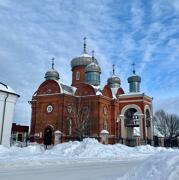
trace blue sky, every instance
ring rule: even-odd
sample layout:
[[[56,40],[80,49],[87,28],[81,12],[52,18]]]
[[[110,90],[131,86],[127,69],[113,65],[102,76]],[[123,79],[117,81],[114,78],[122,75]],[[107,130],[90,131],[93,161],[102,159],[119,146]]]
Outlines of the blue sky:
[[[94,48],[96,57],[102,69],[101,79],[103,86],[112,72],[112,64],[116,64],[116,73],[121,79],[124,90],[128,93],[128,86],[127,79],[131,74],[132,69],[131,64],[136,62],[136,72],[142,77],[141,90],[154,98],[154,110],[162,108],[170,112],[179,114],[179,46],[179,0],[81,0],[0,0],[0,81],[8,84],[17,92],[21,95],[17,103],[14,121],[23,124],[30,123],[31,109],[28,103],[32,95],[44,79],[44,74],[50,67],[52,57],[56,57],[55,66],[59,73],[63,83],[71,84],[71,72],[70,63],[71,59],[81,54],[82,50],[83,36],[87,37],[87,47],[89,54]]]

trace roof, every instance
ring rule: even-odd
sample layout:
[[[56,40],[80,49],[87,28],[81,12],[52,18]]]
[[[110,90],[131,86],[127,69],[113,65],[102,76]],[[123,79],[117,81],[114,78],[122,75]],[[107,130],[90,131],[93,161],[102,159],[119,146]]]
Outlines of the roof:
[[[76,88],[71,86],[66,85],[62,83],[59,83],[59,84],[61,88],[63,93],[68,94],[74,94],[76,90]]]
[[[0,91],[6,92],[17,95],[18,96],[19,96],[11,87],[1,82],[0,83]]]
[[[92,62],[92,57],[90,55],[86,54],[81,54],[79,57],[73,58],[71,62],[71,66],[72,68],[78,66],[86,66]],[[98,63],[96,59],[95,58],[94,61],[97,65]]]
[[[141,77],[135,74],[134,74],[128,78],[128,83],[137,82],[141,82]]]
[[[107,83],[110,87],[114,88],[112,87],[118,87],[119,88],[121,83],[120,78],[113,74],[112,76],[107,79]]]
[[[17,125],[16,123],[12,123],[12,129],[10,129],[14,132],[28,132],[29,130],[29,126],[21,125]]]
[[[118,98],[121,99],[129,98],[138,97],[144,97],[150,100],[153,100],[153,97],[148,96],[144,93],[138,92],[130,92],[130,93],[118,95]]]
[[[91,63],[90,64],[86,66],[85,71],[86,72],[97,72],[101,73],[101,69],[99,65],[93,62]]]

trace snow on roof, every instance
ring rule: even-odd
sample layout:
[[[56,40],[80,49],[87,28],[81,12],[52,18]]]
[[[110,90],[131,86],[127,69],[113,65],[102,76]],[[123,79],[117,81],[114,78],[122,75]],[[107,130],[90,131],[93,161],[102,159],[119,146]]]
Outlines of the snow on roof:
[[[61,91],[62,89],[62,93],[67,94],[74,95],[74,94],[76,90],[76,88],[72,86],[70,86],[58,81],[55,81],[59,84]]]
[[[116,87],[112,88],[111,87],[111,91],[114,99],[116,99],[116,95],[119,88],[120,87],[114,88]]]
[[[99,89],[96,93],[96,95],[102,95],[102,93]]]
[[[0,91],[8,92],[14,94],[18,95],[17,94],[17,93],[9,86],[1,82],[0,83]]]
[[[79,56],[81,57],[91,57],[89,54],[85,53],[84,53]]]

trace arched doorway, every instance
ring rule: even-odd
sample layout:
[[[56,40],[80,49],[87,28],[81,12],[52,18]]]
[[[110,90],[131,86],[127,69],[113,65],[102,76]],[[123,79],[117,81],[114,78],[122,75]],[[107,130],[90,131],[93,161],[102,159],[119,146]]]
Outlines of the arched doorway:
[[[124,121],[126,129],[127,135],[127,140],[126,138],[127,142],[127,145],[134,146],[136,145],[136,139],[140,137],[140,127],[138,111],[134,108],[130,108],[126,110],[124,114]]]
[[[47,127],[44,132],[44,145],[47,145],[45,146],[50,145],[52,144],[52,129],[49,127]]]

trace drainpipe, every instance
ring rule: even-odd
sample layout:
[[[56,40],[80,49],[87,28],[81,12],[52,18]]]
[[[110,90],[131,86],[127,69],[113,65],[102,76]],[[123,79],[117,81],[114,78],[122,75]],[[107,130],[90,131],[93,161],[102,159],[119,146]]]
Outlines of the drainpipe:
[[[3,117],[2,122],[1,133],[0,140],[0,144],[2,144],[3,128],[4,126],[5,117],[5,113],[7,101],[8,96],[9,98],[9,93],[7,93],[7,95],[5,99],[3,111]]]

